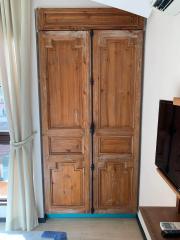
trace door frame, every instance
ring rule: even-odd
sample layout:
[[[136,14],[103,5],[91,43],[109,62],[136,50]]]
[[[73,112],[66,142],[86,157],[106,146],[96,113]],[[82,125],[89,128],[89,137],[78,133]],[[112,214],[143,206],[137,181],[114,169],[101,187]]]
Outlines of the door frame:
[[[143,17],[121,10],[113,8],[36,8],[36,29],[37,33],[45,31],[50,31],[73,30],[82,30],[86,31],[97,30],[141,30],[144,34],[145,28],[145,20]],[[41,163],[42,161],[43,185],[43,198],[45,202],[45,195],[44,188],[45,190],[44,181],[43,156],[42,145],[43,141],[42,140],[42,133],[41,135],[41,150],[42,158]],[[43,129],[40,129],[41,134]],[[37,52],[39,48],[37,45]],[[143,61],[142,63],[142,70],[143,68]],[[39,65],[38,67],[38,73],[39,71]],[[139,136],[140,138],[140,131]],[[37,36],[38,39],[38,33]],[[40,74],[37,75],[40,76]],[[45,205],[44,203],[44,209]]]

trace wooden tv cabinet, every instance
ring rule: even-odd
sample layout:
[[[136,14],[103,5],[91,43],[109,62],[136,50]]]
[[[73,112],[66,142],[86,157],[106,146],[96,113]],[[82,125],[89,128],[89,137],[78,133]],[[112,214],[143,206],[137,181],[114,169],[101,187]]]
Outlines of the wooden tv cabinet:
[[[176,207],[153,207],[149,206],[145,207],[141,207],[139,208],[138,217],[143,230],[147,239],[148,240],[163,240],[167,239],[174,240],[180,239],[180,237],[178,238],[165,238],[161,236],[160,222],[180,222],[180,194],[165,175],[163,173],[160,169],[156,169],[160,175],[175,193],[177,197],[177,202]]]
[[[160,222],[180,222],[180,214],[178,214],[177,209],[176,207],[140,207],[138,214],[138,217],[145,234],[147,240],[163,240],[167,239],[174,240],[180,239],[180,238],[165,238],[161,236]]]
[[[175,240],[180,239],[180,237],[172,238],[165,238],[161,236],[160,222],[180,222],[180,194],[169,180],[163,173],[160,169],[157,168],[157,171],[164,180],[174,192],[176,194],[177,200],[176,207],[151,207],[149,206],[145,207],[141,207],[139,208],[138,217],[141,225],[144,231],[147,240],[161,240],[166,239]],[[180,98],[175,97],[173,100],[173,104],[177,106],[180,106]]]

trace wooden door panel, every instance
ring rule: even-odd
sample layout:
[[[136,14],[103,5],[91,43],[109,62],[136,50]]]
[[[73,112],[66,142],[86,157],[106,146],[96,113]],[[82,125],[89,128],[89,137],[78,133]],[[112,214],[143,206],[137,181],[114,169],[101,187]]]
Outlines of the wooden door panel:
[[[129,137],[111,137],[107,136],[109,137],[103,137],[99,138],[99,154],[132,154],[132,138],[128,136]]]
[[[72,163],[60,163],[62,164],[58,164],[58,169],[55,169],[51,170],[51,185],[52,205],[57,207],[58,206],[62,208],[66,208],[67,206],[70,210],[73,206],[74,208],[78,206],[81,207],[85,204],[84,197],[84,168],[77,168],[76,164]]]
[[[109,212],[114,211],[112,212],[119,211],[119,208],[120,210],[125,212],[125,211],[129,210],[129,204],[132,200],[133,196],[132,186],[133,174],[133,168],[130,166],[125,166],[128,165],[122,162],[124,161],[121,160],[113,162],[110,159],[104,163],[99,163],[97,169],[97,175],[96,173],[97,179],[96,178],[97,187],[98,201],[96,204],[99,210],[105,210]]]
[[[116,31],[104,30],[102,31],[94,31],[93,45],[94,53],[93,63],[94,89],[94,99],[93,103],[95,128],[94,143],[95,179],[94,183],[95,193],[95,212],[124,212],[124,210],[131,212],[136,212],[137,204],[138,161],[140,112],[141,73],[142,45],[143,36],[141,31]],[[128,168],[123,165],[123,161],[132,166]],[[103,168],[100,166],[104,164]]]
[[[84,39],[80,38],[74,37],[74,39],[70,40],[64,38],[52,41],[52,47],[49,46],[47,49],[48,69],[49,79],[52,79],[48,83],[48,92],[49,98],[48,113],[50,128],[72,128],[83,127],[83,118],[82,114],[83,104],[82,83],[84,84],[83,78],[85,73],[84,71],[84,67],[87,61],[82,57],[84,49]],[[58,110],[61,109],[61,111]]]
[[[90,39],[89,32],[83,31],[62,31],[60,32],[43,32],[39,33],[40,58],[40,83],[41,101],[42,123],[43,145],[45,185],[45,194],[46,212],[55,212],[59,211],[76,212],[89,212],[89,178],[90,158],[89,127],[90,123],[89,102],[89,67]],[[80,167],[75,166],[81,161]]]
[[[68,153],[81,154],[83,150],[82,139],[80,138],[75,138],[57,137],[50,137],[49,140],[50,147],[49,145],[50,153],[53,154],[63,154]]]
[[[99,34],[96,30],[96,34],[95,38],[98,38],[98,34],[102,36],[99,37],[98,49],[99,47],[99,59],[97,60],[100,66],[99,73],[101,77],[99,84],[98,97],[99,97],[98,116],[98,128],[121,128],[126,127],[133,128],[134,108],[134,78],[135,70],[133,66],[135,58],[134,56],[135,52],[134,44],[134,39],[127,37],[123,31],[111,31],[111,36],[109,35],[109,31],[99,32]]]

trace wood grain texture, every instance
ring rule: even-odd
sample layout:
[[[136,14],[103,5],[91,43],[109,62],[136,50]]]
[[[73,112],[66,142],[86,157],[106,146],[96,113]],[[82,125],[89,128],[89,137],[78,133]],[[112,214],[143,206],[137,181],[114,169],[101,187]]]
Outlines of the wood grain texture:
[[[49,140],[49,147],[51,154],[55,154],[72,153],[76,153],[78,154],[83,152],[82,139],[80,138],[75,138],[57,137],[50,137]]]
[[[95,212],[136,212],[137,208],[138,171],[139,159],[139,146],[140,110],[141,88],[142,43],[143,37],[141,31],[129,31],[108,30],[104,31],[94,31],[93,45],[94,53],[94,73],[94,115],[95,129],[94,143],[95,179],[94,183],[95,195]]]
[[[79,9],[73,8],[41,8],[37,10],[37,29],[40,30],[79,30],[100,29],[144,29],[144,18],[124,11],[112,8],[77,8]]]
[[[178,212],[177,211],[175,207],[150,207],[146,206],[148,207],[140,207],[140,212],[142,216],[147,228],[149,233],[152,240],[164,240],[165,238],[161,236],[160,222],[180,222],[180,215],[176,213]],[[172,240],[179,239],[177,238],[169,238]]]
[[[42,120],[43,150],[45,185],[45,196],[46,212],[55,212],[59,211],[74,212],[89,212],[89,173],[90,155],[89,150],[90,146],[89,139],[89,65],[89,33],[79,31],[75,32],[65,31],[60,32],[43,32],[39,33],[40,79],[41,106]]]
[[[84,168],[81,167],[83,166],[79,166],[79,168],[75,166],[77,164],[73,163],[58,163],[58,165],[57,169],[51,170],[51,180],[50,178],[51,186],[51,191],[52,205],[55,206],[60,206],[66,208],[66,207],[70,208],[78,206],[79,207],[83,206],[85,201],[84,196]]]
[[[95,134],[93,139],[95,168],[94,191],[95,198],[94,203],[96,212],[111,213],[136,212],[137,206],[139,155],[140,110],[141,92],[141,77],[144,18],[119,10],[110,8],[102,9],[37,9],[37,27],[39,31],[39,48],[40,82],[42,126],[43,151],[46,213],[61,212],[90,212],[91,196],[90,189],[92,182],[90,171],[90,166],[92,155],[89,130],[91,117],[94,116],[95,128]],[[90,76],[94,77],[94,85],[91,93],[90,82]],[[90,42],[90,29],[94,31],[92,47]],[[93,64],[91,73],[91,56]],[[93,101],[93,109],[91,104]]]
[[[113,154],[132,154],[132,139],[131,137],[127,137],[123,136],[124,137],[104,137],[100,138],[100,149],[99,153],[101,154],[106,153]]]

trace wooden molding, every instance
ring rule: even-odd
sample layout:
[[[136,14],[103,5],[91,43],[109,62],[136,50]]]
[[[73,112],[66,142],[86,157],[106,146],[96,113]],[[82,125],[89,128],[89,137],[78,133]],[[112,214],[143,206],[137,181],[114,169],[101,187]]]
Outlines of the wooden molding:
[[[123,29],[144,30],[144,18],[124,11],[112,8],[54,8],[40,8],[36,10],[37,24],[37,31],[54,30],[86,30],[95,29],[93,30],[99,29],[103,30],[104,29],[119,29],[119,30]]]
[[[173,105],[180,106],[180,98],[174,97],[173,101]]]

